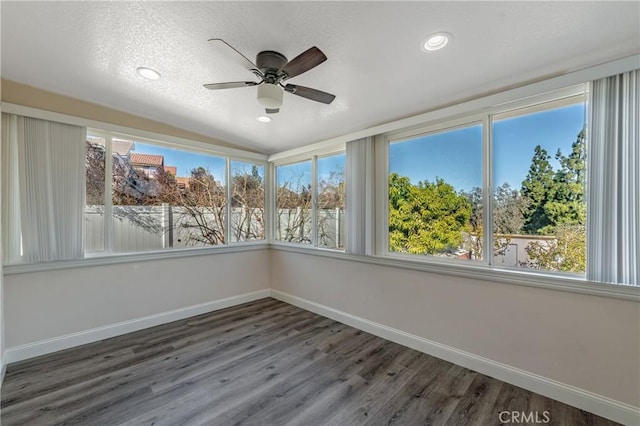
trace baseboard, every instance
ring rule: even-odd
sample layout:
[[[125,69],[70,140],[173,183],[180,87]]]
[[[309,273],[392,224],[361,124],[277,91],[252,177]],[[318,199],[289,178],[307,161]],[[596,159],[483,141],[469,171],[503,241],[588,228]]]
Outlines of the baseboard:
[[[147,328],[175,321],[264,298],[269,297],[269,289],[253,292],[204,303],[144,317],[66,335],[9,348],[5,351],[5,364],[8,364],[78,346],[125,334]]]
[[[4,380],[4,379],[6,371],[6,352],[5,352],[2,357],[2,361],[0,363],[0,391]]]
[[[269,293],[271,297],[312,312],[335,320],[383,338],[492,377],[600,416],[627,425],[638,425],[640,420],[640,409],[636,407],[569,385],[498,362],[417,336],[409,333],[310,301],[305,299],[272,289]]]

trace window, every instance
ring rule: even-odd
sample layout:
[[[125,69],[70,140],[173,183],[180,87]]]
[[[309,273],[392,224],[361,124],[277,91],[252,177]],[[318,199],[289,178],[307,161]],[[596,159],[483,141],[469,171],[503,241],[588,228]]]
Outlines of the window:
[[[86,162],[86,201],[84,232],[85,252],[135,252],[186,247],[199,247],[223,245],[228,243],[264,239],[264,165],[163,146],[139,140],[117,139],[108,135],[100,136],[90,134],[87,139]],[[105,170],[111,170],[110,176],[105,176]],[[229,178],[232,184],[228,187],[227,182]],[[232,169],[228,174],[228,163]]]
[[[415,136],[398,141],[391,141],[389,148],[389,166],[388,249],[392,252],[471,260],[482,260],[482,124],[472,124],[461,127]]]
[[[566,105],[544,104],[493,116],[492,126],[493,180],[495,189],[493,203],[493,264],[501,266],[535,269],[550,271],[584,273],[586,269],[586,213],[585,192],[586,166],[585,110],[584,97],[580,96],[563,101]]]
[[[345,154],[332,156],[317,158],[317,231],[318,246],[326,248],[344,250],[345,226],[345,178],[344,174],[345,162]]]
[[[264,212],[264,201],[265,197],[264,188],[264,175],[265,167],[259,164],[231,160],[231,241],[233,242],[265,239]]]
[[[571,95],[480,116],[478,122],[447,127],[446,122],[432,131],[419,130],[388,135],[388,217],[387,250],[392,253],[476,261],[496,267],[532,269],[551,272],[584,274],[586,269],[585,142],[585,93]]]
[[[344,250],[345,226],[345,183],[344,178],[345,154],[318,157],[297,163],[276,166],[277,195],[276,200],[276,220],[275,239],[284,242],[313,245],[317,247]]]
[[[312,240],[311,231],[312,207],[311,160],[298,163],[278,166],[276,170],[277,188],[276,211],[276,239],[280,241],[304,244],[311,244]]]
[[[84,226],[83,229],[83,242],[84,250],[90,252],[104,251],[104,244],[105,186],[106,148],[106,139],[102,137],[88,135],[86,143],[86,155],[85,198]]]

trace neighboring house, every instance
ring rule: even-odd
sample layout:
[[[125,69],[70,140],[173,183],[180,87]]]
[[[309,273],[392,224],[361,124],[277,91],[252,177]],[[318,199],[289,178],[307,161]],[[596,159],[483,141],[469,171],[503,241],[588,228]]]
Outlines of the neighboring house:
[[[164,166],[164,170],[166,173],[171,175],[175,177],[177,176],[177,167],[175,166]]]
[[[189,184],[190,178],[188,177],[177,177],[175,178],[176,180],[177,186],[180,191],[185,191],[189,188]]]
[[[131,153],[130,158],[130,164],[133,169],[143,172],[147,177],[153,177],[156,173],[164,171],[164,156],[160,155],[146,154],[135,153]]]

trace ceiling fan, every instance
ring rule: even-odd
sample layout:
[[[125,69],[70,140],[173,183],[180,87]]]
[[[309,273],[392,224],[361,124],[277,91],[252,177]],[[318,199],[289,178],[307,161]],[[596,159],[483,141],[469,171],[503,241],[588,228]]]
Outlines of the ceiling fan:
[[[315,46],[310,48],[290,61],[281,53],[274,51],[261,51],[257,55],[255,64],[222,39],[213,38],[208,41],[223,45],[230,58],[237,62],[258,77],[261,81],[241,81],[220,83],[204,84],[205,89],[215,90],[244,87],[258,86],[257,95],[258,102],[264,106],[267,114],[278,113],[283,101],[283,95],[285,91],[314,101],[329,104],[335,99],[335,95],[308,87],[284,83],[289,79],[308,71],[324,62],[328,59],[323,52]]]

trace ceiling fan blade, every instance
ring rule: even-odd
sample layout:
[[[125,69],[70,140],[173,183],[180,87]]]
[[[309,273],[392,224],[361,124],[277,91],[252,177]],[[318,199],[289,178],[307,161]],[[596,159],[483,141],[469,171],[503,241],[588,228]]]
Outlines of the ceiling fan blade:
[[[202,86],[210,90],[214,90],[234,88],[254,86],[258,85],[259,83],[251,81],[232,82],[218,83],[206,84]]]
[[[283,80],[297,76],[317,66],[328,59],[321,50],[314,46],[296,57],[287,63],[279,72],[285,74]]]
[[[279,108],[274,109],[266,108],[265,110],[267,114],[272,114],[277,113],[279,112]]]
[[[208,40],[208,41],[220,46],[220,50],[223,54],[249,71],[258,70],[257,66],[250,60],[232,46],[225,41],[221,39],[217,38],[213,38]]]
[[[284,88],[287,92],[315,101],[327,104],[329,104],[335,99],[335,95],[315,89],[297,85],[287,84]]]

